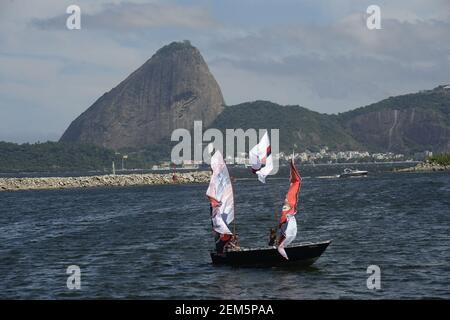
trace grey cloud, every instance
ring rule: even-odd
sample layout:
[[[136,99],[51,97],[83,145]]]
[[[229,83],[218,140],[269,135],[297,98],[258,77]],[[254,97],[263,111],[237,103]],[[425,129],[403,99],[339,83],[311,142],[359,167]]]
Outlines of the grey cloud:
[[[0,128],[0,140],[8,132],[20,136],[27,121],[34,124],[25,126],[40,138],[44,133],[61,132],[81,112],[85,110],[96,98],[115,85],[146,60],[161,46],[174,40],[189,39],[200,49],[221,86],[227,103],[239,103],[247,100],[266,99],[285,104],[299,104],[323,112],[338,112],[380,100],[388,96],[430,88],[442,83],[450,83],[450,0],[421,0],[377,1],[382,8],[382,30],[370,31],[365,27],[364,12],[371,0],[304,0],[326,14],[318,16],[318,24],[302,23],[301,13],[298,20],[288,20],[282,25],[262,22],[249,15],[242,25],[218,14],[216,19],[225,19],[219,24],[205,7],[166,1],[125,0],[79,1],[82,10],[82,28],[92,32],[52,32],[56,30],[66,31],[64,9],[73,1],[45,0],[29,3],[23,0],[0,10],[1,19],[0,44],[6,55],[0,55]],[[24,27],[34,17],[31,28]]]
[[[410,22],[402,22],[392,19],[383,20],[383,30],[371,31],[367,29],[361,15],[354,15],[328,26],[288,26],[262,30],[257,34],[250,34],[239,39],[216,42],[214,47],[224,53],[216,57],[212,63],[219,65],[230,65],[237,69],[246,70],[263,78],[278,77],[287,77],[306,86],[318,100],[325,99],[329,105],[321,105],[322,109],[341,111],[355,106],[353,101],[364,101],[370,103],[388,96],[434,87],[439,84],[450,82],[450,66],[449,62],[450,44],[446,39],[450,39],[450,22],[433,20]],[[305,101],[297,101],[300,105]]]
[[[108,4],[103,6],[103,9],[96,13],[87,13],[82,10],[81,20],[82,22],[82,28],[91,29],[99,29],[119,31],[124,31],[163,27],[190,28],[194,29],[211,27],[217,24],[211,16],[209,11],[203,7],[189,6],[185,6],[174,4],[152,3],[141,3],[123,2],[118,4]],[[41,29],[60,29],[65,26],[65,21],[69,15],[61,15],[46,19],[33,19],[32,25]]]

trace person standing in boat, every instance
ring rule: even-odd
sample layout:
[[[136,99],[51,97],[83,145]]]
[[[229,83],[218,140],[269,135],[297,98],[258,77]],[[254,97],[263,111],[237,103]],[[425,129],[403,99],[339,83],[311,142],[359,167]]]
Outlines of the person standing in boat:
[[[213,231],[214,237],[215,242],[216,252],[220,254],[224,253],[225,250],[229,243],[232,239],[232,235],[230,231],[230,233],[222,233],[218,232],[219,230],[228,231],[228,228],[223,228],[223,225],[219,225],[219,226],[214,223],[218,221],[213,217],[218,214],[215,210],[216,210],[223,204],[213,199],[209,199],[211,200],[210,207],[210,211],[211,223]],[[219,220],[218,219],[219,223],[224,221]]]
[[[239,241],[238,234],[235,234],[234,237],[234,242],[233,242],[235,250],[239,251],[240,250],[241,250]]]
[[[270,231],[269,240],[268,245],[272,247],[272,246],[276,246],[277,240],[277,233],[275,229],[276,228],[271,228]]]
[[[287,218],[287,214],[283,214],[283,212],[278,226],[279,233],[278,231],[278,239],[276,240],[277,244],[282,244],[283,242],[286,238],[285,231],[286,233],[288,219]],[[285,212],[290,210],[290,206],[288,202],[286,200],[283,207],[283,211]]]

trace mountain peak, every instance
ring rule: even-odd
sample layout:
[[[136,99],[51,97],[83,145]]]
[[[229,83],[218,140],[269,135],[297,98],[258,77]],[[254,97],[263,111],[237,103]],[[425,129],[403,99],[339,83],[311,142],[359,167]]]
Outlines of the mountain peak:
[[[195,46],[194,47],[188,39],[183,41],[175,41],[160,48],[156,52],[149,61],[155,59],[162,58],[160,59],[168,58],[179,55],[184,55],[194,57],[194,59],[203,59],[199,50]]]
[[[157,51],[155,55],[164,55],[168,54],[182,50],[190,49],[191,50],[196,50],[198,49],[194,47],[189,40],[185,40],[183,41],[175,41],[169,44],[164,46]]]
[[[173,130],[179,128],[193,129],[194,121],[201,120],[207,127],[222,112],[225,103],[219,86],[210,71],[200,52],[187,41],[170,43],[157,51],[155,55],[113,89],[99,98],[95,103],[76,119],[72,122],[59,141],[88,143],[114,149],[131,148],[140,149],[153,144],[170,143],[170,136]]]

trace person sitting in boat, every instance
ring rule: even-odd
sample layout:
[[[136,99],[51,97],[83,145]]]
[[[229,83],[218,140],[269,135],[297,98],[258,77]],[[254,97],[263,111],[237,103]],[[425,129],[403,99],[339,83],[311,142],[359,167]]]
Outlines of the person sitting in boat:
[[[232,235],[231,240],[227,243],[225,247],[226,251],[237,251],[241,250],[239,243],[238,235],[236,234],[237,235]]]
[[[216,252],[220,254],[224,253],[224,251],[227,245],[231,240],[232,239],[232,235],[228,234],[220,234],[220,235],[217,241],[216,242]]]
[[[241,247],[239,245],[239,240],[237,235],[232,235],[230,241],[229,241],[225,244],[224,251],[237,251],[241,250]]]
[[[271,246],[276,246],[277,240],[277,233],[275,229],[276,228],[271,228],[270,231],[270,233],[268,245]]]

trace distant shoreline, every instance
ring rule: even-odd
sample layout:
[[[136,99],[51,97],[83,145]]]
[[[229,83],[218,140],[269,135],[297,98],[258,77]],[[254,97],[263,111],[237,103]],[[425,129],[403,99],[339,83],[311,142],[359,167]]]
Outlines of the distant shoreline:
[[[0,171],[0,178],[18,178],[51,177],[68,177],[91,176],[102,176],[110,174],[110,173],[103,170],[81,171],[30,171],[24,170],[18,171]],[[384,165],[388,166],[391,165],[403,165],[407,164],[414,165],[422,162],[420,161],[384,161],[374,162],[376,161],[364,162],[313,163],[297,161],[296,163],[300,166],[309,167],[322,167],[347,166]],[[138,174],[136,175],[151,174],[167,174],[173,172],[188,172],[209,171],[209,167],[201,168],[181,168],[177,167],[175,168],[151,169],[138,169],[140,168],[123,170],[117,169],[116,171],[117,175],[131,175]],[[249,169],[240,165],[228,165],[230,170],[239,169]],[[280,167],[288,167],[290,162],[284,161],[280,163]]]
[[[57,189],[68,189],[83,188],[104,187],[135,186],[173,184],[184,184],[207,183],[210,179],[210,173],[207,171],[198,171],[194,172],[188,172],[173,174],[174,173],[156,174],[152,173],[148,174],[109,175],[84,176],[76,177],[49,177],[27,178],[0,178],[0,191],[42,190]]]
[[[187,172],[179,172],[175,173],[176,180],[173,179],[174,173],[170,172],[158,173],[134,173],[111,175],[112,174],[100,175],[85,175],[81,174],[77,176],[68,176],[16,177],[0,177],[0,191],[42,190],[59,189],[72,189],[102,187],[138,186],[149,185],[178,184],[185,184],[208,183],[210,179],[210,170],[196,170]],[[442,166],[420,162],[415,167],[403,168],[394,168],[389,172],[450,172],[450,166]],[[391,163],[385,162],[377,162],[375,163],[354,163],[353,165],[364,165],[366,164],[373,165],[406,164],[406,162],[395,162]],[[310,167],[319,166],[317,167],[326,166],[345,165],[344,163],[334,164],[302,164],[303,166]],[[352,164],[348,163],[346,165]]]
[[[329,163],[304,163],[301,165],[308,166],[347,166],[354,165],[352,166],[365,165],[385,165],[406,164],[414,164],[421,163],[421,161],[368,161],[366,162],[343,162],[335,163],[337,162]]]

